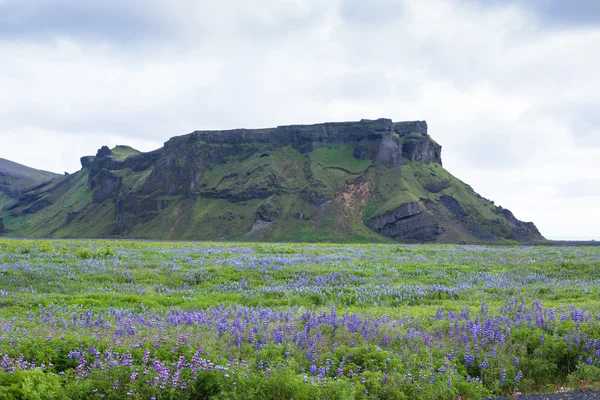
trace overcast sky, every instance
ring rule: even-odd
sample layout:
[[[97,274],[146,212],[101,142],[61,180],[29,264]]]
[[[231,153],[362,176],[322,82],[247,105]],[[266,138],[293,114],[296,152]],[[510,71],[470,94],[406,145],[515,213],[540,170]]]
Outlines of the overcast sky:
[[[145,152],[158,148],[169,138],[199,129],[249,128],[385,117],[395,120],[427,120],[432,137],[443,146],[443,161],[447,169],[484,196],[513,211],[518,218],[535,222],[546,238],[600,238],[600,1],[594,0],[225,0],[213,1],[175,0],[0,0],[0,157],[54,172],[77,171],[81,155],[94,154],[101,145],[129,144]]]

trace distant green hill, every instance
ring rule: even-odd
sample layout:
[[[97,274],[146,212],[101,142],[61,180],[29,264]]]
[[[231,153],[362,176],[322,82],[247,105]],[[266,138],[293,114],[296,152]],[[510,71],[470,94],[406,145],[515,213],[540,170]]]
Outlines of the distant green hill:
[[[4,159],[0,158],[0,209],[12,202],[27,190],[44,182],[60,176],[54,173],[35,169]]]
[[[172,239],[359,242],[377,241],[480,243],[511,241],[528,242],[543,239],[533,224],[519,221],[508,211],[479,196],[473,189],[450,174],[442,167],[441,148],[429,135],[424,121],[394,123],[390,119],[288,126],[266,129],[219,131],[198,131],[171,139],[160,149],[145,154],[125,146],[100,149],[96,156],[81,157],[82,169],[75,174],[59,178],[25,193],[1,214],[10,235],[64,237],[98,237]]]

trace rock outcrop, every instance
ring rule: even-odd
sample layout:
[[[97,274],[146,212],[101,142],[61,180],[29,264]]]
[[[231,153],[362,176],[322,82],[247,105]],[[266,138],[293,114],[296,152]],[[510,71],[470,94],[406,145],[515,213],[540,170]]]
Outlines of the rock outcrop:
[[[514,227],[508,236],[508,238],[518,241],[525,242],[531,242],[539,239],[541,235],[539,231],[535,225],[531,222],[524,222],[517,219],[510,210],[504,209],[498,206],[498,211],[502,213],[502,214]]]
[[[379,216],[373,218],[366,222],[366,225],[375,231],[385,236],[401,240],[411,240],[421,242],[431,242],[436,240],[439,235],[444,231],[439,222],[429,213],[423,211],[417,202],[408,202],[391,211]]]

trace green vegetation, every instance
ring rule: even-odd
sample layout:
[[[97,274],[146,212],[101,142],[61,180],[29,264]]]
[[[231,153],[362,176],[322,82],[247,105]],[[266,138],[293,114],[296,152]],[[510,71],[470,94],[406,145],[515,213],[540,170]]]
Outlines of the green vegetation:
[[[3,192],[0,192],[0,210],[5,206],[14,201],[14,200]]]
[[[322,136],[312,143],[310,136],[295,137],[289,144],[262,140],[255,142],[233,138],[208,141],[195,137],[174,139],[163,151],[142,154],[128,146],[102,149],[98,156],[83,159],[84,168],[75,174],[57,178],[31,191],[9,210],[0,211],[9,236],[72,238],[81,237],[302,242],[307,241],[350,243],[389,242],[394,238],[410,242],[415,240],[445,243],[504,243],[509,240],[534,241],[543,239],[534,226],[524,225],[476,193],[468,186],[447,172],[439,163],[439,146],[426,135],[414,132],[395,136],[384,152],[402,151],[402,141],[411,140],[416,144],[405,152],[401,166],[375,156],[384,141],[374,134],[359,141],[324,143]],[[410,202],[411,215],[395,218],[397,210]],[[399,221],[419,213],[423,214],[413,222]],[[374,121],[377,132],[388,123]],[[301,132],[309,132],[312,128],[302,127]],[[425,158],[427,162],[409,160]],[[0,205],[8,199],[0,197]]]
[[[113,157],[117,160],[123,160],[129,156],[134,155],[140,154],[141,153],[137,150],[129,146],[119,145],[110,150],[112,150]]]
[[[359,174],[363,172],[371,165],[372,161],[370,160],[362,160],[358,159],[353,156],[354,146],[343,144],[339,144],[335,145],[329,145],[318,149],[310,153],[311,165],[312,169],[318,166],[325,168],[344,170],[351,174]]]
[[[557,387],[599,389],[600,365],[600,248],[491,247],[424,245],[258,244],[81,240],[4,240],[0,241],[0,398],[15,399],[246,399],[449,399],[478,399],[520,391],[526,393],[555,391]]]

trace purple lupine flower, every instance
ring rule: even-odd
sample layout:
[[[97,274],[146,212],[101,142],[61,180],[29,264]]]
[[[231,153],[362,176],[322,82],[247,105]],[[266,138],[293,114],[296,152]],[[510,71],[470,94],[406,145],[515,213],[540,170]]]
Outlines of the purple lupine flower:
[[[514,379],[514,380],[517,384],[521,379],[523,375],[522,376],[522,372],[523,371],[519,370],[515,378]]]
[[[464,358],[466,366],[470,366],[475,360],[475,356],[472,354],[469,353],[465,354]]]

